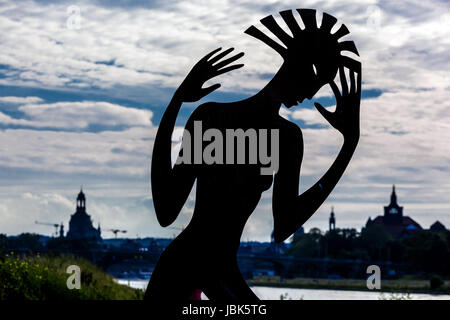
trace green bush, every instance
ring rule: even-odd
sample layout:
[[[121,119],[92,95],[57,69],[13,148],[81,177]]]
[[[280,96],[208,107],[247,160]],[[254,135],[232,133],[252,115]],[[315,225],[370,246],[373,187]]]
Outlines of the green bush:
[[[69,255],[49,256],[31,256],[19,257],[12,254],[0,255],[0,300],[7,300],[11,299],[20,300],[72,300],[76,299],[87,300],[134,300],[143,298],[143,290],[133,289],[115,282],[113,278],[89,262],[83,259]],[[70,274],[66,274],[66,270],[69,265],[76,265],[80,267],[81,271],[81,289],[68,289],[66,283]]]

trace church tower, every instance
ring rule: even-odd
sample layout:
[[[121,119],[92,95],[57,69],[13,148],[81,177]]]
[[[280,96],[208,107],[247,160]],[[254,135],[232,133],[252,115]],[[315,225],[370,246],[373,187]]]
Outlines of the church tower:
[[[393,185],[389,205],[384,207],[384,216],[378,216],[374,219],[369,218],[366,224],[366,228],[375,225],[380,225],[384,227],[394,238],[399,238],[407,236],[413,234],[419,230],[422,230],[422,227],[415,221],[410,217],[403,215],[403,207],[398,205],[397,197],[396,192],[395,185]]]
[[[86,199],[81,187],[81,189],[80,192],[77,197],[77,204],[76,211],[79,212],[86,212]]]
[[[395,185],[393,185],[393,187],[391,195],[390,203],[389,205],[384,207],[384,220],[386,224],[402,224],[403,218],[403,207],[399,206],[397,202],[397,198],[395,189]]]
[[[69,229],[67,234],[67,238],[72,239],[84,239],[88,240],[101,241],[100,224],[98,229],[94,228],[92,222],[91,217],[87,214],[86,209],[86,199],[85,195],[81,189],[76,199],[76,211],[71,217],[69,224]]]
[[[333,206],[330,214],[329,223],[329,231],[335,230],[336,224],[334,211],[334,207]]]

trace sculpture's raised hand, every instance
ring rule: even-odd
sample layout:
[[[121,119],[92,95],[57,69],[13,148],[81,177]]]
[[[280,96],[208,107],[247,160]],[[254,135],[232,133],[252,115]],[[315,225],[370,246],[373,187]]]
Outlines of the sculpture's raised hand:
[[[336,97],[336,108],[334,112],[330,112],[317,102],[314,104],[317,109],[328,122],[336,129],[343,134],[345,140],[358,142],[360,131],[360,109],[361,87],[361,67],[360,63],[356,63],[357,70],[350,69],[350,87],[349,89],[343,66],[339,67],[339,72],[342,89],[342,95],[334,80],[329,83]],[[357,74],[356,81],[355,80],[355,73]]]
[[[224,73],[243,67],[245,65],[243,64],[228,65],[245,55],[241,52],[225,60],[220,60],[235,49],[234,48],[230,48],[213,57],[211,57],[222,49],[218,48],[209,53],[205,56],[194,66],[180,86],[175,94],[184,102],[196,102],[221,86],[218,83],[202,89],[203,84],[212,78]]]

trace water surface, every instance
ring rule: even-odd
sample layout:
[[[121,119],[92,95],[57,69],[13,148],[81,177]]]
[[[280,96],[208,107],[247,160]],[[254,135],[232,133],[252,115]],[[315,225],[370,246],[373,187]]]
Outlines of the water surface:
[[[395,294],[393,297],[391,293],[382,293],[379,291],[364,291],[342,290],[314,289],[305,289],[281,288],[253,286],[252,289],[259,298],[263,300],[280,300],[282,295],[284,299],[301,300],[371,300],[390,299],[394,297],[399,298],[406,298],[406,294]],[[438,295],[413,293],[408,296],[413,300],[450,300],[450,295]],[[131,287],[145,290],[149,280],[137,280],[115,279],[118,283],[127,285]],[[202,295],[202,299],[208,299],[203,294]]]

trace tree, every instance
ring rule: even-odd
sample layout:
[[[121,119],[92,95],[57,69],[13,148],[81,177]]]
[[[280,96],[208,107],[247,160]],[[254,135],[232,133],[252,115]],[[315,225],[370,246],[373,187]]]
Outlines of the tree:
[[[28,233],[23,233],[15,237],[9,237],[8,240],[8,249],[16,250],[18,249],[23,250],[36,251],[40,250],[44,247],[43,246],[40,240],[40,235],[36,234]]]
[[[341,229],[337,228],[339,229],[332,230],[326,233],[324,237],[324,243],[327,249],[327,256],[331,258],[342,259],[356,259],[365,260],[369,259],[367,251],[361,246],[360,235],[356,229]]]
[[[294,239],[288,252],[288,254],[297,257],[320,257],[321,247],[320,243],[323,236],[322,237],[321,231],[317,228],[313,228],[306,234],[300,235]]]
[[[6,234],[0,234],[0,253],[5,250],[8,246],[8,236],[7,238]]]
[[[361,234],[361,246],[367,250],[372,260],[387,260],[387,246],[389,242],[393,239],[384,226],[375,224],[368,227],[362,229]]]
[[[435,272],[441,274],[448,274],[450,267],[450,254],[448,245],[439,235],[425,230],[418,232],[414,235],[404,239],[403,242],[405,249],[404,260],[410,264],[414,269],[430,273]]]

